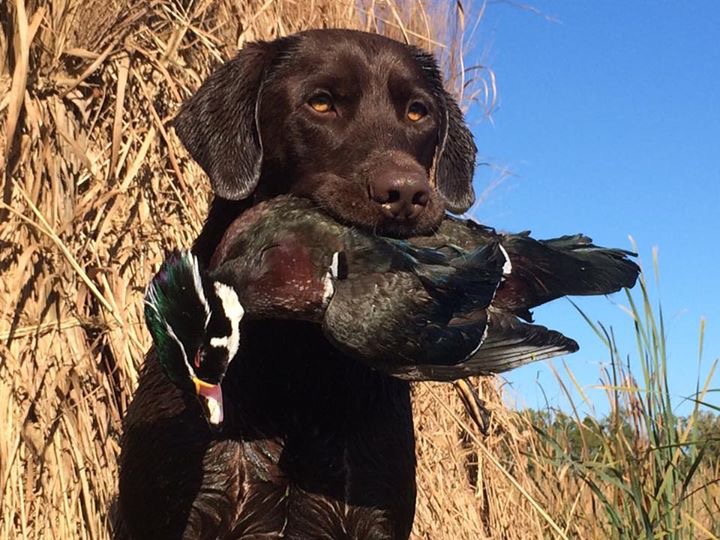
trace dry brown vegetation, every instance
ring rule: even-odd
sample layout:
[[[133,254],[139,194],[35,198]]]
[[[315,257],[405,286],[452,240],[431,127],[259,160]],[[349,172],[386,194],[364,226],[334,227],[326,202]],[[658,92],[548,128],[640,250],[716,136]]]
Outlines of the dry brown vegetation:
[[[468,97],[493,102],[493,78],[486,72],[462,69],[462,40],[472,23],[460,2],[449,7],[424,0],[147,0],[12,0],[0,3],[0,134],[2,184],[0,231],[0,538],[107,538],[112,514],[121,418],[131,396],[149,339],[143,324],[141,301],[144,288],[168,248],[189,245],[200,230],[210,192],[206,178],[186,154],[167,125],[180,103],[190,95],[210,70],[249,40],[272,38],[310,27],[352,27],[382,32],[436,51],[447,67],[449,84],[456,89],[472,88]],[[571,474],[563,478],[549,464],[530,475],[533,447],[539,443],[526,418],[504,408],[493,379],[478,383],[493,415],[490,435],[484,439],[470,422],[451,385],[419,384],[415,389],[419,495],[415,533],[420,538],[451,539],[595,536],[599,530],[591,494]],[[470,72],[477,78],[468,86],[463,74]]]

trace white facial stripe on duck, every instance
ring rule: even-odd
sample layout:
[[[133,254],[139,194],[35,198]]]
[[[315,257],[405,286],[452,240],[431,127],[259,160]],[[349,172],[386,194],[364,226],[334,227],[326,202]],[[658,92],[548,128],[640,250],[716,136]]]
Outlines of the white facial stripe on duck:
[[[204,327],[207,328],[211,315],[210,307],[203,288],[199,268],[199,263],[197,257],[190,252],[185,252],[183,256],[189,259],[189,262],[192,268],[194,287],[195,285],[196,292],[205,310],[206,316]]]
[[[214,282],[214,290],[216,295],[220,300],[225,317],[229,320],[231,329],[230,335],[222,337],[214,337],[210,339],[210,346],[219,348],[222,347],[227,349],[228,353],[228,361],[231,361],[239,349],[239,325],[245,313],[244,309],[239,301],[237,294],[231,286],[218,282]]]

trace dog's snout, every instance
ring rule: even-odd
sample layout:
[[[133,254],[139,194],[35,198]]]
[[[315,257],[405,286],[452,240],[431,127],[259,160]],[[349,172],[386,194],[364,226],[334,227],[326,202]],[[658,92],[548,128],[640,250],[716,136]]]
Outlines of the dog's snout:
[[[372,200],[380,205],[382,213],[388,218],[401,221],[417,219],[422,213],[428,203],[430,195],[430,188],[424,173],[391,168],[381,172],[369,181],[369,193]]]

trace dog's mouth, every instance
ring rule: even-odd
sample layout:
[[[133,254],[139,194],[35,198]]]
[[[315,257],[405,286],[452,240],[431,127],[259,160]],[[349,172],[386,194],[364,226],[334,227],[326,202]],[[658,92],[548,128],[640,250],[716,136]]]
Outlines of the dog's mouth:
[[[366,182],[348,180],[338,175],[326,173],[301,180],[292,189],[293,193],[310,199],[339,222],[377,235],[402,238],[432,234],[437,228],[445,215],[445,206],[442,198],[438,192],[431,188],[424,194],[421,208],[405,207],[397,203],[398,196],[392,194],[384,199],[373,198]]]
[[[382,219],[373,227],[373,232],[381,236],[385,236],[397,238],[405,238],[429,235],[433,234],[439,225],[439,222],[430,222],[426,220],[417,219],[402,221]]]

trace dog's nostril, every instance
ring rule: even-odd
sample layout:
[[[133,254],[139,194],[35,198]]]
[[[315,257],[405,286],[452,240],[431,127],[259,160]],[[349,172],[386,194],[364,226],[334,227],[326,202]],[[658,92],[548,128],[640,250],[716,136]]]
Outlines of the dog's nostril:
[[[412,204],[420,206],[426,206],[429,199],[429,195],[427,191],[422,190],[417,192],[413,195]]]
[[[390,190],[388,193],[388,197],[386,203],[394,203],[399,201],[401,197],[400,192],[396,190]]]

